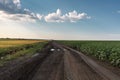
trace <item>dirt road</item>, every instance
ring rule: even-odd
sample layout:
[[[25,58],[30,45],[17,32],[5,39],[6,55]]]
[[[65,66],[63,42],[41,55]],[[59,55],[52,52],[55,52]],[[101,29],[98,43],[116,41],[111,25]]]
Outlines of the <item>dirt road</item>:
[[[0,80],[120,80],[120,77],[116,74],[96,63],[95,61],[81,53],[77,51],[63,45],[61,45],[55,42],[49,42],[51,43],[47,45],[43,51],[36,55],[28,59],[24,60],[21,63],[19,60],[19,64],[17,61],[14,65],[15,65],[14,68],[13,67],[11,71],[10,68],[11,66],[12,68],[12,64],[8,67],[3,71],[2,67],[0,70],[1,71],[3,72],[0,72]]]

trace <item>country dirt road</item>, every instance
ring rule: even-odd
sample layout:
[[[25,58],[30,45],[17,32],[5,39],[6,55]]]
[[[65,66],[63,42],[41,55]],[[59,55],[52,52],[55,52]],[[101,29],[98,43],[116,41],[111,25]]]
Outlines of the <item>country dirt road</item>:
[[[38,53],[38,54],[33,56],[33,57],[16,61],[15,63],[8,66],[0,69],[0,80],[120,80],[120,76],[112,72],[108,69],[96,63],[95,61],[81,53],[77,51],[65,46],[52,41],[45,47],[43,51]]]

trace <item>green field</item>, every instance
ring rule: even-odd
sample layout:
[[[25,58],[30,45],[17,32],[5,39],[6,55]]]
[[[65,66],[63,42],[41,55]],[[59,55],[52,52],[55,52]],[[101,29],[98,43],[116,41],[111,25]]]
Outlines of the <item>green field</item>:
[[[110,63],[115,66],[116,66],[120,67],[120,41],[60,41],[60,43],[64,44],[71,47],[72,48],[73,48],[82,52],[88,55],[94,56],[95,57],[100,60],[109,62]]]
[[[38,51],[40,51],[47,42],[48,41],[42,40],[16,40],[14,39],[10,40],[12,39],[8,40],[8,39],[3,40],[4,39],[0,40],[0,65],[2,65],[6,62],[17,58],[25,55],[32,55]]]

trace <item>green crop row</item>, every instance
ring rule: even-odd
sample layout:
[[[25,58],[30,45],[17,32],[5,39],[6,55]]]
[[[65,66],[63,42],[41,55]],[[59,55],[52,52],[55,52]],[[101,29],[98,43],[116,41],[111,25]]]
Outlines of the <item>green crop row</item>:
[[[72,48],[73,48],[87,54],[87,55],[91,55],[94,56],[99,59],[103,61],[107,61],[111,63],[112,65],[120,67],[120,41],[59,41],[62,43],[71,47]]]

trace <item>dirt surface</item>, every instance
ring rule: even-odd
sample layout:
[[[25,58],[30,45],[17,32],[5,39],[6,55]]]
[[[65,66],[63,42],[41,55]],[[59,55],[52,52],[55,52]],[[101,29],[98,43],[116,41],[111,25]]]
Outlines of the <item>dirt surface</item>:
[[[106,61],[102,61],[93,56],[87,55],[89,57],[95,61],[97,61],[95,62],[102,66],[108,69],[112,72],[119,76],[120,76],[120,68],[116,66],[111,65],[110,63]]]
[[[67,51],[65,54],[64,58],[65,60],[64,59],[65,65],[65,67],[64,65],[66,72],[66,78],[67,76],[68,80],[72,80],[70,79],[75,80],[105,80],[97,74],[96,73],[96,72],[89,67],[81,58],[77,56],[73,56],[71,52]]]
[[[1,67],[0,70],[0,80],[120,80],[120,77],[116,74],[115,74],[109,70],[109,68],[103,66],[95,62],[97,61],[93,60],[92,59],[77,51],[63,45],[61,45],[57,43],[52,41],[47,45],[46,46],[42,52],[40,52],[31,57],[25,59],[14,61],[16,62],[10,62],[12,63],[5,66],[6,67]]]

